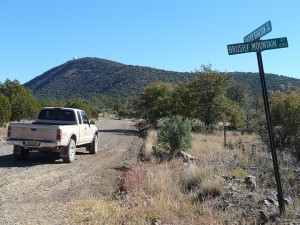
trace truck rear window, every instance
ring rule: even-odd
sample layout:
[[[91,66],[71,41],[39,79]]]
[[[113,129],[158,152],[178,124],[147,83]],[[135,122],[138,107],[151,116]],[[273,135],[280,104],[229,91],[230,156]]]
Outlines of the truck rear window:
[[[65,121],[76,121],[75,118],[74,111],[69,110],[51,109],[43,109],[39,114],[38,119],[41,120],[48,120]]]

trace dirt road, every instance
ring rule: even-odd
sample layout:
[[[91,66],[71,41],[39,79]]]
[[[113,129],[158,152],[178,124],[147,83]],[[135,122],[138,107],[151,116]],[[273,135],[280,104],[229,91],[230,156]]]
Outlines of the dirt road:
[[[16,161],[12,153],[13,147],[4,144],[0,144],[0,224],[65,224],[63,219],[66,215],[65,206],[70,202],[77,200],[85,200],[94,199],[102,195],[106,195],[110,194],[116,190],[116,181],[120,173],[116,168],[123,165],[132,163],[136,160],[143,141],[136,129],[129,120],[116,120],[104,118],[97,121],[97,126],[99,130],[99,152],[95,155],[91,155],[82,148],[77,149],[76,158],[75,162],[70,164],[64,163],[54,154],[31,153],[28,161]]]

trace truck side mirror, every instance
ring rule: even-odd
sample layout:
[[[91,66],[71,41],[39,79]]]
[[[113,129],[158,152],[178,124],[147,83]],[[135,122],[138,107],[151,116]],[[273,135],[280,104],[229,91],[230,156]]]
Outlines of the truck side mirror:
[[[90,120],[90,124],[95,125],[95,121],[94,120]]]

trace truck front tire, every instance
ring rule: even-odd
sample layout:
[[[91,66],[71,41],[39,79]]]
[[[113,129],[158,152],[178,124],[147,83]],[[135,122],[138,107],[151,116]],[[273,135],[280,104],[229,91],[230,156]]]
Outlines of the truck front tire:
[[[14,145],[13,152],[14,155],[17,160],[27,160],[29,156],[29,150],[24,148],[25,147],[17,146],[19,145]]]
[[[61,153],[61,157],[63,161],[63,162],[68,163],[70,163],[74,161],[75,160],[76,150],[76,145],[74,140],[72,139],[71,138],[69,143]]]

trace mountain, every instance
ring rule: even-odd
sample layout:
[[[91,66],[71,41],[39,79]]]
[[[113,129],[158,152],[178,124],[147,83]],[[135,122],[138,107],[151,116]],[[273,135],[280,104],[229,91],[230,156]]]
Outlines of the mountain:
[[[101,94],[114,97],[135,97],[140,95],[145,87],[151,83],[160,81],[165,82],[174,83],[191,79],[194,73],[187,73],[168,71],[147,67],[128,65],[108,60],[97,58],[86,57],[72,60],[51,69],[24,84],[24,86],[30,88],[35,96],[39,98],[88,98],[97,94]],[[271,74],[266,74],[267,83],[269,88],[273,90],[279,90],[281,85],[286,85],[290,83],[296,86],[300,87],[300,80],[293,78]],[[261,89],[259,75],[255,73],[232,72],[234,73],[226,73],[236,80],[247,83],[252,87],[255,93]]]
[[[102,94],[114,97],[121,97],[138,96],[148,84],[159,81],[175,83],[175,82],[182,81],[191,77],[192,73],[184,73],[161,70],[147,67],[127,65],[103,59],[87,57],[69,61],[48,71],[26,83],[24,85],[32,90],[34,95],[38,98],[45,98],[49,97],[60,98],[81,97],[85,98],[93,96],[99,93]]]

